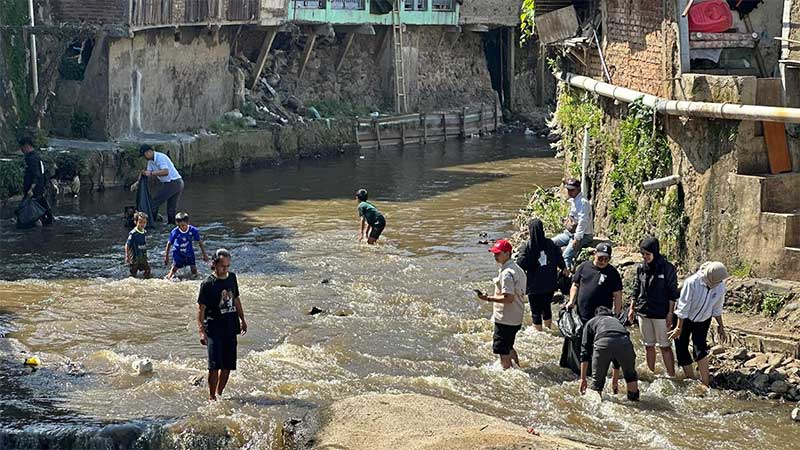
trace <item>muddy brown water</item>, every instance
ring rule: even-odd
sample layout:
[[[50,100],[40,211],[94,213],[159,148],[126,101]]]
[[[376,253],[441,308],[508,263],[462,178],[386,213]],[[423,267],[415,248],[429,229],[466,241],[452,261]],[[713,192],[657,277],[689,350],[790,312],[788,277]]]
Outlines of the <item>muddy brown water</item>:
[[[637,405],[606,393],[605,400],[579,396],[574,376],[558,366],[561,338],[524,328],[517,343],[523,370],[500,371],[491,352],[490,307],[473,299],[472,288],[489,289],[496,267],[482,240],[509,236],[512,220],[532,184],[553,185],[559,181],[562,163],[552,158],[545,143],[516,135],[462,143],[366,152],[330,160],[309,160],[241,174],[189,179],[180,207],[190,212],[210,248],[230,248],[251,332],[239,340],[239,364],[222,402],[208,405],[204,385],[192,386],[191,379],[204,373],[205,353],[198,341],[193,320],[198,281],[137,280],[126,278],[121,256],[126,230],[121,226],[120,211],[132,198],[119,190],[59,201],[57,228],[17,232],[8,220],[0,221],[3,262],[0,268],[0,406],[0,448],[272,449],[277,447],[276,429],[288,417],[297,417],[335,400],[367,392],[413,392],[446,398],[471,409],[562,436],[608,447],[644,449],[795,449],[800,441],[800,428],[789,420],[790,406],[700,387],[698,383],[648,375],[640,357],[643,397]],[[371,190],[374,203],[387,215],[388,229],[377,248],[357,244],[354,190],[363,186]],[[150,259],[159,277],[167,271],[160,263],[168,229],[163,226],[149,234]],[[134,376],[130,364],[139,357],[152,359],[155,370],[151,375]],[[35,373],[21,365],[25,355],[38,355],[44,363]],[[348,314],[305,315],[313,307]]]

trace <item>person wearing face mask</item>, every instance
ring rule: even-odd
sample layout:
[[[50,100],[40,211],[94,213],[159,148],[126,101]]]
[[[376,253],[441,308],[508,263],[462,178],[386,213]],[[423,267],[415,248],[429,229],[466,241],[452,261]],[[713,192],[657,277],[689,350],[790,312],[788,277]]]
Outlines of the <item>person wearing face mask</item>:
[[[705,262],[697,272],[685,280],[674,313],[677,318],[677,325],[669,334],[669,338],[675,340],[677,359],[678,365],[682,366],[686,378],[694,378],[692,363],[693,358],[697,365],[703,385],[710,386],[710,380],[707,337],[712,317],[717,321],[719,338],[724,341],[726,337],[725,329],[722,319],[724,299],[726,289],[724,280],[730,277],[725,266],[719,262]],[[690,354],[688,348],[691,340],[694,354]]]
[[[539,331],[543,331],[543,323],[548,329],[552,328],[552,316],[551,305],[554,294],[557,288],[558,271],[568,274],[561,250],[550,240],[545,237],[543,223],[538,218],[529,220],[528,226],[530,238],[520,251],[516,262],[525,272],[527,276],[527,292],[529,300],[534,328]]]
[[[493,352],[499,356],[500,362],[504,370],[511,368],[514,361],[519,367],[519,358],[514,346],[516,335],[521,328],[524,312],[524,298],[526,290],[527,278],[525,273],[512,258],[512,246],[508,240],[498,240],[489,251],[493,253],[496,263],[500,265],[498,277],[494,278],[495,290],[494,295],[487,295],[477,290],[478,299],[493,303],[493,309],[492,322],[494,323]]]
[[[672,327],[672,312],[679,294],[676,268],[661,254],[659,241],[654,237],[647,237],[640,242],[640,250],[643,261],[637,265],[630,307],[628,313],[628,318],[632,322],[638,321],[643,343],[645,347],[647,365],[651,371],[655,371],[656,347],[660,349],[666,371],[671,377],[675,375],[674,360],[671,342],[666,334]]]

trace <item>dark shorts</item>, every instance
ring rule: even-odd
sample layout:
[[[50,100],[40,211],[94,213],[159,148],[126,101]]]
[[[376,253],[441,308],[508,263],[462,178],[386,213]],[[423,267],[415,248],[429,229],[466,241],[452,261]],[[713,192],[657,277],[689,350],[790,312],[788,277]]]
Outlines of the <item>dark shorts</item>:
[[[528,297],[532,316],[533,324],[537,325],[541,325],[543,321],[548,321],[552,320],[552,314],[551,305],[554,293],[552,291],[547,293],[529,294]]]
[[[196,261],[194,255],[184,255],[180,253],[173,253],[173,266],[179,269],[185,267],[189,266],[191,267],[196,266]]]
[[[215,336],[209,335],[207,343],[208,359],[208,370],[236,370],[237,352],[237,339],[236,335],[228,336]]]
[[[494,324],[493,345],[493,353],[500,355],[509,355],[513,349],[517,332],[521,329],[521,325],[514,326],[497,323]]]
[[[371,229],[369,237],[376,240],[380,237],[385,228],[386,222],[383,217],[379,217],[375,224],[371,225]]]
[[[150,268],[147,256],[145,255],[140,255],[133,258],[133,262],[129,266],[131,274],[136,274],[138,271],[149,272]]]

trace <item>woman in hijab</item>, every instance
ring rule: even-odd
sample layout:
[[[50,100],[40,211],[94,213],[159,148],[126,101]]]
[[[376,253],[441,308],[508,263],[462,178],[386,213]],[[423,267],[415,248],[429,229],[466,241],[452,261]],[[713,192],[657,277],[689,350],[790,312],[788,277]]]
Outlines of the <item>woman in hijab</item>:
[[[651,371],[655,371],[656,347],[659,347],[666,371],[671,377],[675,375],[674,358],[671,341],[668,337],[668,332],[672,327],[672,312],[679,296],[676,267],[660,254],[660,243],[655,237],[647,237],[640,242],[640,252],[642,256],[642,262],[637,265],[636,272],[628,315],[628,319],[632,322],[638,321],[643,343],[645,347],[647,365]]]
[[[687,378],[693,378],[692,358],[697,364],[702,384],[710,386],[710,380],[707,337],[712,317],[717,321],[719,338],[724,341],[726,336],[722,318],[724,298],[726,290],[724,280],[729,277],[726,267],[721,262],[706,262],[700,267],[699,271],[685,280],[674,314],[678,318],[676,327],[670,332],[669,337],[676,340],[675,344],[678,364],[683,367],[684,373]],[[694,355],[690,355],[688,347],[691,340]]]
[[[552,318],[551,303],[557,286],[558,269],[566,273],[566,266],[561,251],[551,240],[546,238],[541,220],[534,218],[528,222],[529,240],[522,248],[516,260],[517,264],[527,273],[527,290],[534,328],[539,331],[543,331],[543,323],[548,329],[552,328]]]

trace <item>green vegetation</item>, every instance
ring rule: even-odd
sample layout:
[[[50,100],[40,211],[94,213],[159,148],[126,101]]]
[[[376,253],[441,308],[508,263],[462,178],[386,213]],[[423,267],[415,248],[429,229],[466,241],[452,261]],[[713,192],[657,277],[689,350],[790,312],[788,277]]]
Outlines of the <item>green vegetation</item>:
[[[209,129],[213,132],[219,134],[229,133],[244,129],[247,127],[247,121],[243,118],[239,118],[223,117],[216,121],[209,126]]]
[[[18,112],[16,133],[20,132],[29,121],[32,116],[32,111],[29,99],[30,92],[27,57],[27,48],[23,32],[19,29],[9,29],[2,31],[2,50],[4,70],[4,74],[8,79]],[[3,25],[12,26],[22,26],[28,23],[28,6],[26,0],[0,0],[0,15]]]
[[[555,113],[555,117],[562,134],[562,144],[568,155],[567,167],[570,177],[580,178],[581,172],[581,164],[580,157],[583,146],[584,128],[588,126],[590,141],[598,142],[605,139],[601,133],[602,127],[603,111],[597,102],[597,98],[584,91],[580,91],[565,87],[560,90],[558,98],[558,107]]]
[[[568,214],[568,204],[557,196],[558,188],[545,189],[539,186],[535,186],[533,191],[527,195],[527,206],[521,210],[517,218],[517,225],[521,228],[526,228],[528,219],[537,218],[543,222],[545,234],[551,236],[561,232],[563,228],[562,219]]]
[[[520,46],[524,45],[533,37],[535,29],[534,14],[535,16],[535,0],[523,0],[520,11]]]
[[[752,265],[748,263],[743,263],[739,260],[736,264],[729,268],[729,272],[730,276],[738,278],[747,278],[752,276]]]
[[[684,213],[684,197],[680,185],[653,191],[644,191],[642,182],[669,175],[672,170],[672,159],[666,137],[654,111],[639,100],[628,105],[617,120],[611,119],[604,124],[605,113],[597,98],[583,91],[563,86],[559,90],[558,103],[555,118],[562,135],[562,146],[566,153],[566,173],[577,178],[581,175],[580,157],[582,153],[584,129],[588,129],[594,164],[603,164],[609,186],[598,183],[594,186],[595,191],[610,187],[607,194],[608,208],[608,222],[607,237],[622,244],[635,245],[644,235],[655,235],[661,242],[663,252],[677,262],[681,261],[686,252],[685,235],[688,219]]]
[[[780,295],[774,292],[765,292],[762,299],[761,308],[762,313],[767,316],[771,317],[776,315],[783,306],[786,300],[786,296]]]
[[[22,159],[15,159],[11,160],[3,159],[0,162],[0,198],[4,199],[21,193],[24,174],[24,163]]]
[[[76,112],[72,114],[70,121],[70,127],[73,137],[80,138],[87,138],[91,130],[92,124],[92,120],[88,113],[84,112]]]

